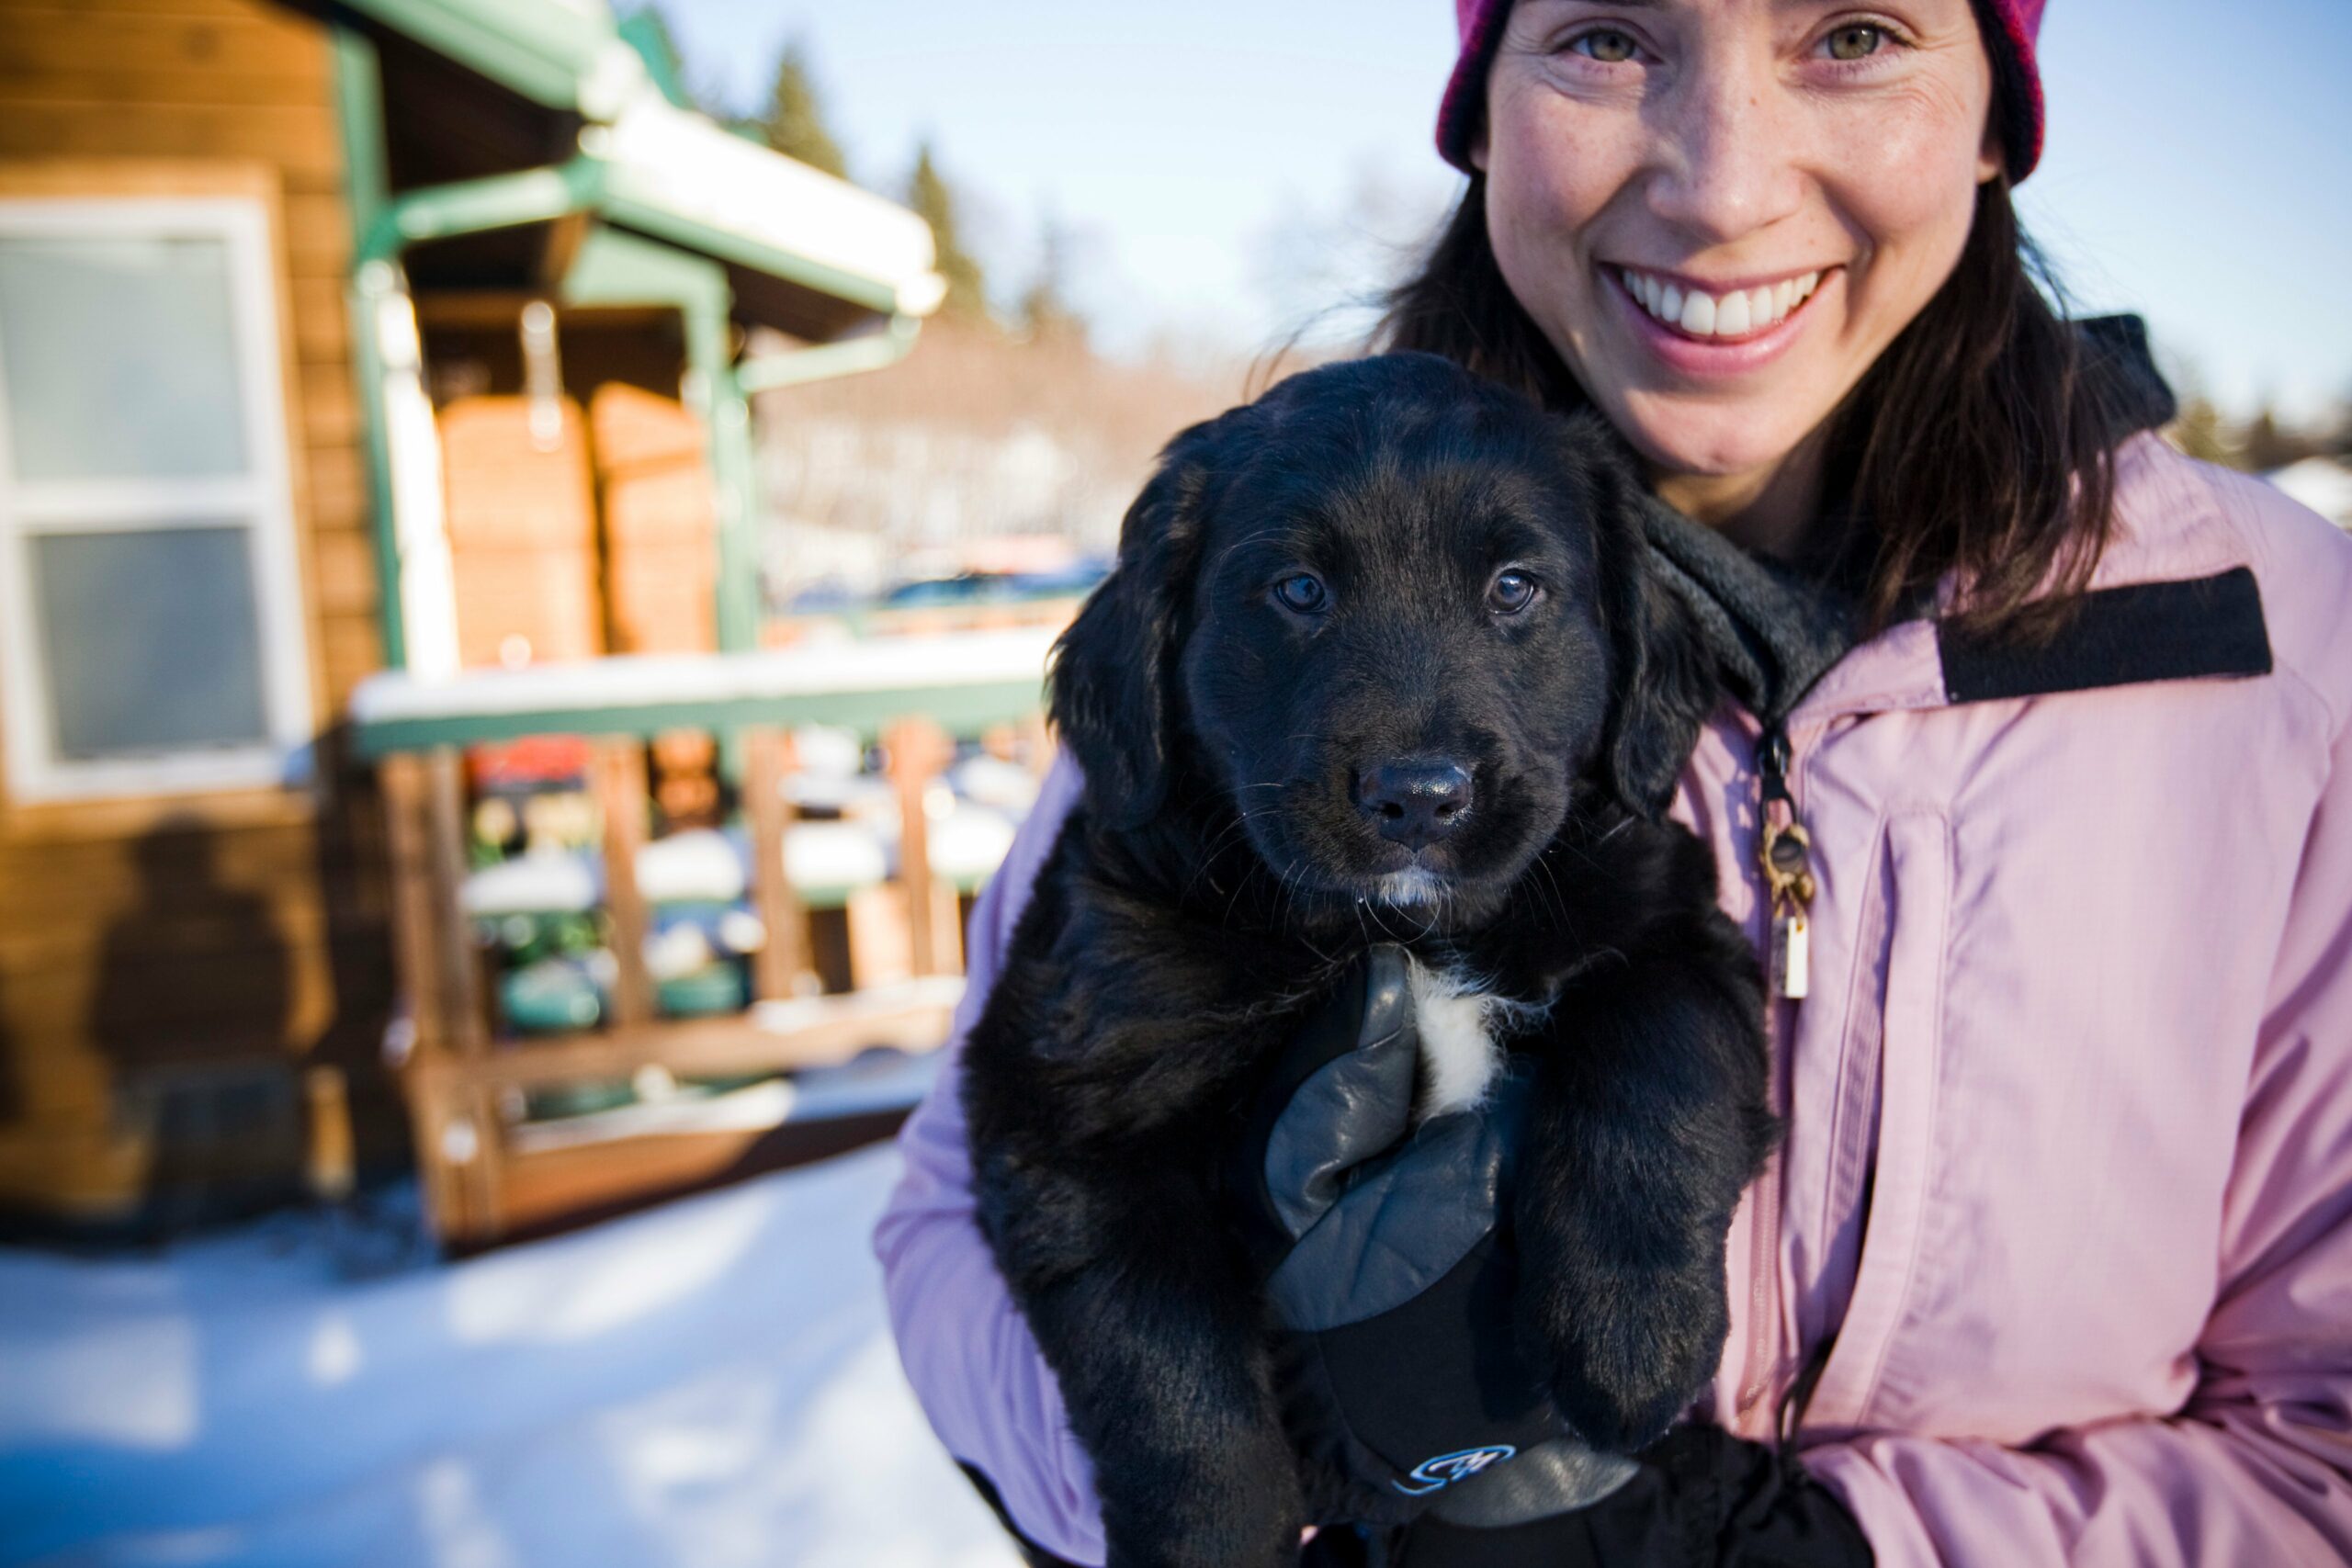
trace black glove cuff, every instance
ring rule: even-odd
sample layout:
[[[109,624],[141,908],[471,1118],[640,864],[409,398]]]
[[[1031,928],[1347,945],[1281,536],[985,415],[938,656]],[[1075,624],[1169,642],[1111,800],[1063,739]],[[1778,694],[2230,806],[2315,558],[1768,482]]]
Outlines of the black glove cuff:
[[[1474,1530],[1433,1514],[1410,1527],[1396,1548],[1396,1568],[1600,1568],[1604,1565],[1640,1564],[1649,1568],[1873,1568],[1874,1553],[1858,1524],[1833,1494],[1812,1480],[1793,1458],[1710,1427],[1692,1425],[1677,1428],[1643,1453],[1640,1472],[1618,1491],[1587,1508],[1510,1529]]]
[[[1875,1557],[1859,1525],[1834,1493],[1815,1483],[1796,1458],[1773,1447],[1735,1437],[1713,1426],[1691,1424],[1674,1429],[1641,1457],[1664,1473],[1690,1536],[1710,1544],[1712,1552],[1690,1561],[1736,1568],[1871,1568]]]
[[[1544,1391],[1528,1382],[1505,1334],[1491,1331],[1507,1312],[1511,1282],[1508,1256],[1489,1234],[1433,1285],[1376,1317],[1314,1333],[1283,1333],[1280,1338],[1277,1386],[1284,1390],[1291,1436],[1302,1453],[1325,1462],[1309,1470],[1351,1478],[1338,1495],[1309,1499],[1316,1517],[1399,1524],[1418,1516],[1436,1499],[1532,1447],[1560,1436],[1560,1425]]]

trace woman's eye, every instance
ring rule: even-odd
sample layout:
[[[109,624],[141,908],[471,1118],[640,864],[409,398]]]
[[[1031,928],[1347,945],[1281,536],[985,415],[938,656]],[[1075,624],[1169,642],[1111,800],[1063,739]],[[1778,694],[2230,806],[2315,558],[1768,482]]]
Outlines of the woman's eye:
[[[1538,585],[1529,573],[1514,570],[1499,573],[1490,586],[1487,597],[1488,607],[1498,613],[1506,615],[1518,614],[1533,603],[1539,592]]]
[[[1277,598],[1284,607],[1295,613],[1308,615],[1320,613],[1328,605],[1328,594],[1324,584],[1315,575],[1303,573],[1283,580],[1276,584],[1274,592]]]
[[[1568,45],[1569,49],[1602,63],[1620,63],[1631,60],[1638,47],[1629,34],[1615,29],[1599,28],[1577,36]]]
[[[1829,34],[1826,40],[1831,59],[1843,62],[1859,61],[1877,53],[1888,39],[1885,28],[1871,24],[1855,24],[1838,28]]]

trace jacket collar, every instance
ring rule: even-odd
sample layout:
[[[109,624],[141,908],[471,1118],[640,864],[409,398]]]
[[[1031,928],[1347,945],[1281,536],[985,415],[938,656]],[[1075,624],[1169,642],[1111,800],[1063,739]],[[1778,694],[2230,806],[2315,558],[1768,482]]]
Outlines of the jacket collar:
[[[1716,531],[1647,496],[1642,519],[1646,569],[1669,590],[1713,655],[1718,673],[1732,696],[1769,725],[1785,719],[1801,696],[1855,645],[1855,618],[1850,599],[1806,580],[1792,569],[1742,549]]]
[[[2242,538],[2194,468],[2154,433],[2177,408],[2153,360],[2138,317],[2092,318],[2078,324],[2088,352],[2103,361],[2120,390],[2116,428],[2116,526],[2078,616],[2054,641],[2035,649],[1997,648],[1969,637],[1933,614],[1901,622],[1847,651],[1805,688],[1788,714],[1792,725],[1807,725],[1851,713],[1921,709],[1971,702],[2166,680],[2267,674],[2272,664],[2259,594]],[[1933,599],[1939,609],[1953,603],[1955,583],[1948,577]]]

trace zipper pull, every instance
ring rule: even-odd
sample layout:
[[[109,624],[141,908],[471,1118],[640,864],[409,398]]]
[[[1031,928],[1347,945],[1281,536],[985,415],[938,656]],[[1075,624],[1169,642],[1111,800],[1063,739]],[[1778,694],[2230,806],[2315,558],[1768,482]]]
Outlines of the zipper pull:
[[[1759,741],[1759,860],[1772,911],[1771,987],[1781,998],[1803,999],[1809,991],[1809,929],[1806,911],[1816,887],[1809,864],[1810,837],[1797,817],[1785,778],[1792,750],[1785,730],[1777,720],[1768,727]]]

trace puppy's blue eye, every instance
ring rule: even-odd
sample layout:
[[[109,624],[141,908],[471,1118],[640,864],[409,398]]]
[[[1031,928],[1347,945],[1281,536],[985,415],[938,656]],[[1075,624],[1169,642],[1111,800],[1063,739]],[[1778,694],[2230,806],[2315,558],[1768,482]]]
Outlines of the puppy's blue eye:
[[[1498,573],[1488,590],[1487,606],[1497,613],[1507,615],[1519,613],[1532,604],[1541,591],[1534,579],[1526,572],[1514,570]]]
[[[1313,575],[1302,573],[1283,580],[1276,584],[1274,591],[1276,596],[1284,607],[1302,615],[1318,614],[1328,607],[1328,593],[1322,581]]]

